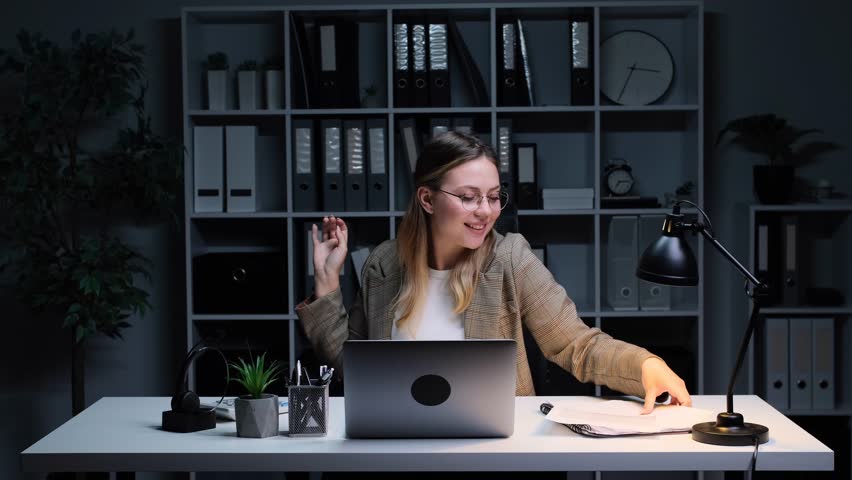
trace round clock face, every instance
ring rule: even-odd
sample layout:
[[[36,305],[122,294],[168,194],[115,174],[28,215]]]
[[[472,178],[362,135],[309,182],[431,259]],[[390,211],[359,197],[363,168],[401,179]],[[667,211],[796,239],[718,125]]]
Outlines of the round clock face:
[[[671,85],[674,73],[674,65],[672,57],[666,46],[654,36],[640,31],[622,31],[606,39],[601,46],[601,91],[612,102],[623,105],[646,105],[656,101],[662,97]]]
[[[617,168],[608,173],[606,179],[608,188],[613,195],[626,195],[632,188],[634,180],[630,172],[620,168]]]

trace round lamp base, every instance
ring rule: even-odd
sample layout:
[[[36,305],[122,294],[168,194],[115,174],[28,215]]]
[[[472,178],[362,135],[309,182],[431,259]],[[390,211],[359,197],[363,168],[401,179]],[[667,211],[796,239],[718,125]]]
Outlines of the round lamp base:
[[[757,424],[745,423],[741,415],[737,413],[719,413],[716,422],[707,422],[694,425],[692,429],[692,439],[701,443],[727,446],[747,446],[754,445],[756,439],[761,444],[768,442],[769,438],[767,427]]]

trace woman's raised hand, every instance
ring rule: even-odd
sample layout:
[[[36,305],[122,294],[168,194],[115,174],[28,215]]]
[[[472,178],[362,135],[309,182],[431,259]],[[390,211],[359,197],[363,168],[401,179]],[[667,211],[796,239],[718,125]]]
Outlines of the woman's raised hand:
[[[313,257],[315,276],[315,294],[317,298],[321,297],[331,292],[339,287],[339,278],[348,250],[348,232],[345,222],[341,219],[334,216],[323,217],[322,226],[322,242],[318,234],[318,228],[315,223],[312,228],[313,248]]]

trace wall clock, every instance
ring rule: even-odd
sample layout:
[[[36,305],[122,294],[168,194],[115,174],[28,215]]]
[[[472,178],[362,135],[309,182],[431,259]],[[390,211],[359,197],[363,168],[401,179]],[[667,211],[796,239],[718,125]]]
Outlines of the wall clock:
[[[659,100],[671,86],[674,74],[674,63],[671,53],[663,42],[648,33],[636,30],[625,30],[608,37],[601,45],[601,89],[604,96],[614,103],[624,105],[646,105]]]

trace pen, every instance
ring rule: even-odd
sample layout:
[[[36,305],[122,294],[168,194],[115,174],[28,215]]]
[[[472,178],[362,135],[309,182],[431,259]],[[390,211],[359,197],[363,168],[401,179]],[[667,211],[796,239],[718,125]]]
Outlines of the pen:
[[[296,385],[299,386],[301,385],[301,365],[300,360],[297,360],[296,371]]]
[[[540,410],[543,414],[547,415],[552,408],[554,407],[552,403],[546,402],[545,402],[540,405]]]

